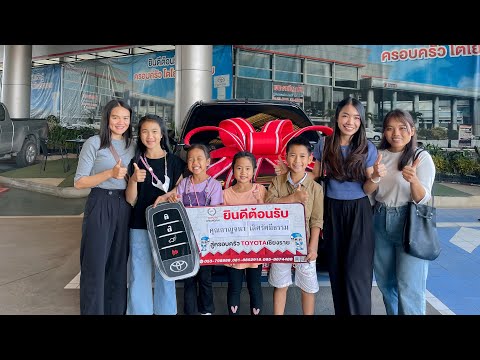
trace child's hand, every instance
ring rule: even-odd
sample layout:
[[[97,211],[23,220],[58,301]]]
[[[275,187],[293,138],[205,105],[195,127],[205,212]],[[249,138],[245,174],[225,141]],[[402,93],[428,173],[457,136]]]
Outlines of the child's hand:
[[[314,261],[317,259],[318,255],[316,250],[308,248],[307,250],[307,254],[306,259],[307,262]]]
[[[144,169],[140,169],[136,163],[133,163],[134,169],[134,173],[131,178],[133,181],[140,182],[144,182],[146,177],[146,170]]]
[[[306,190],[301,190],[304,188],[302,184],[299,184],[299,185],[294,193],[294,196],[295,202],[299,202],[305,204],[307,203],[308,199],[308,194]]]
[[[260,192],[258,188],[258,184],[254,184],[253,190],[252,193],[254,197],[257,201],[261,200],[260,196]]]
[[[281,158],[281,157],[280,153],[278,156],[278,160],[276,160],[277,165],[274,165],[274,168],[276,175],[282,175],[287,173],[288,172],[288,168]]]
[[[174,203],[178,202],[181,197],[181,195],[174,193],[170,195],[167,200],[169,201],[167,202]]]
[[[166,195],[165,193],[164,195],[158,196],[153,205],[154,208],[159,204],[167,201],[168,197],[167,193]]]

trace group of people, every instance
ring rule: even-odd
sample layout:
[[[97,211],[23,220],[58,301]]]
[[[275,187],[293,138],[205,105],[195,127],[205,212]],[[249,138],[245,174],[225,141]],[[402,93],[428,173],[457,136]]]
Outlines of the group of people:
[[[306,262],[294,264],[294,283],[302,290],[302,310],[304,314],[314,314],[315,294],[319,290],[315,264],[322,232],[326,247],[335,314],[371,314],[371,293],[373,272],[383,297],[387,314],[425,314],[425,298],[428,261],[412,257],[404,252],[401,239],[408,201],[424,204],[430,199],[435,170],[431,156],[425,151],[412,163],[417,150],[416,132],[412,118],[408,112],[396,109],[386,115],[383,125],[383,138],[378,149],[365,137],[365,109],[358,99],[349,97],[339,103],[336,110],[333,135],[320,139],[312,150],[308,140],[301,136],[291,138],[286,147],[286,164],[280,161],[269,188],[254,182],[256,159],[252,153],[243,150],[234,155],[232,163],[234,183],[223,191],[221,183],[207,174],[210,158],[208,147],[195,143],[186,150],[186,162],[170,151],[167,129],[161,118],[155,115],[144,115],[138,125],[138,142],[134,143],[131,123],[132,109],[123,100],[112,100],[105,107],[101,122],[100,133],[88,139],[82,148],[74,181],[76,188],[92,188],[85,205],[80,254],[80,314],[144,314],[173,315],[177,313],[176,289],[174,281],[165,280],[153,265],[145,215],[146,207],[168,201],[180,201],[186,206],[241,205],[265,203],[304,203],[307,234],[307,249]],[[229,315],[238,315],[240,311],[240,296],[244,276],[250,296],[250,315],[263,315],[263,297],[261,285],[262,263],[227,264],[228,284],[226,304]],[[184,279],[184,313],[209,315],[215,312],[212,284],[212,266],[202,265],[196,276]],[[292,285],[292,264],[271,263],[268,280],[273,287],[273,313],[284,314],[288,286]],[[306,167],[315,159],[314,171],[309,172]],[[321,174],[325,179],[323,188],[316,180]],[[152,275],[154,279],[154,290],[152,295]]]
[[[412,256],[405,252],[402,245],[403,231],[409,200],[423,205],[430,200],[435,174],[435,168],[431,156],[424,150],[412,164],[413,158],[418,151],[415,125],[409,111],[394,109],[387,113],[383,122],[383,136],[378,149],[365,136],[365,110],[361,102],[354,98],[348,97],[339,103],[336,110],[333,135],[319,141],[315,147],[314,154],[316,161],[313,172],[314,176],[321,176],[320,167],[326,174],[325,186],[324,235],[335,314],[371,314],[372,269],[383,298],[387,314],[426,314],[426,282],[429,262]]]

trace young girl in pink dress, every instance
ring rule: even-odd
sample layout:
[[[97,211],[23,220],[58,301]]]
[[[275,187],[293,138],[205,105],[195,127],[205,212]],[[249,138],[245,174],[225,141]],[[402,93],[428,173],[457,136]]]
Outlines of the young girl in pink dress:
[[[253,154],[244,150],[235,154],[232,163],[232,167],[235,180],[234,185],[224,190],[223,195],[223,199],[224,205],[238,205],[259,204],[264,203],[266,192],[264,185],[252,183],[253,178],[256,166],[256,160]],[[263,296],[261,286],[261,281],[262,263],[227,264],[228,281],[227,300],[228,310],[230,315],[238,315],[240,312],[240,297],[244,275],[246,275],[247,286],[250,296],[250,313],[253,315],[259,315],[263,307]]]

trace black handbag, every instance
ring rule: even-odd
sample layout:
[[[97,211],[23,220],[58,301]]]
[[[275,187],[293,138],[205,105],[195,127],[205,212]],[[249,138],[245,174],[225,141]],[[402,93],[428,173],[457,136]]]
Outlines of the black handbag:
[[[432,193],[432,205],[420,205],[413,202],[408,202],[408,209],[405,221],[403,237],[403,247],[406,253],[421,259],[430,260],[434,260],[439,256],[441,249],[436,226],[436,209],[434,206],[434,197]],[[416,154],[415,159],[417,158],[421,151]]]

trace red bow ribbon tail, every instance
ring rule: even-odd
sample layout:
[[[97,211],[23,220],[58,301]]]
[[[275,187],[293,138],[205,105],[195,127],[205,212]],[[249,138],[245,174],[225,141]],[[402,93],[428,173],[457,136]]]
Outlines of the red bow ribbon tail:
[[[283,148],[282,146],[281,153],[285,153],[286,146],[291,139],[296,136],[298,136],[307,131],[319,131],[326,135],[327,136],[329,136],[333,134],[333,130],[329,127],[321,125],[315,125],[311,126],[308,126],[292,132],[285,136],[282,140]]]

